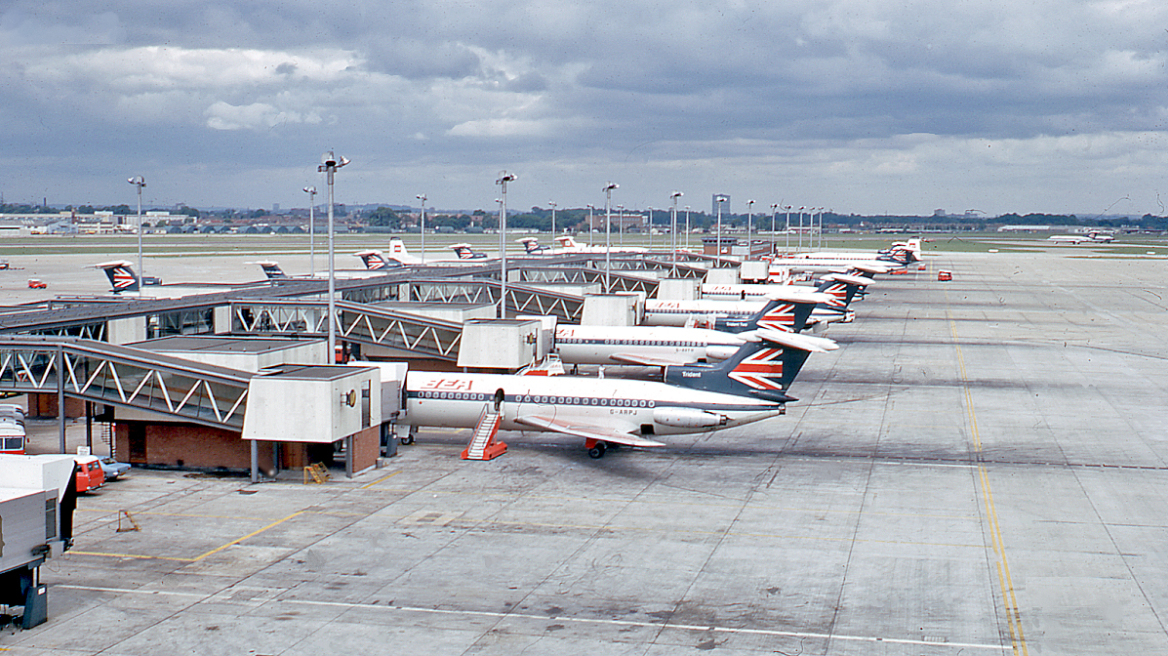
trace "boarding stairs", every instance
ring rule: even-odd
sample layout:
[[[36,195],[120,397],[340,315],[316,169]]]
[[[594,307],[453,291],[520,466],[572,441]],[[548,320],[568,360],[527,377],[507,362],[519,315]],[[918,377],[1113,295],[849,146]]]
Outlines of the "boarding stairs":
[[[496,439],[502,416],[501,412],[497,411],[492,403],[486,404],[474,429],[471,440],[466,449],[461,453],[461,458],[465,460],[490,460],[505,453],[507,449],[507,444]]]

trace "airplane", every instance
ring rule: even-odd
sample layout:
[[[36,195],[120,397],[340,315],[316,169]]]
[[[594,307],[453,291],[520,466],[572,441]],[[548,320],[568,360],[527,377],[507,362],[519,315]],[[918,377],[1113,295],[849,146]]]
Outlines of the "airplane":
[[[637,247],[622,247],[614,246],[609,249],[603,246],[591,246],[577,243],[573,237],[568,235],[562,235],[554,238],[556,242],[560,244],[560,248],[552,248],[541,246],[536,238],[532,237],[522,238],[516,241],[523,244],[527,255],[591,254],[602,254],[606,252],[615,253],[647,253],[648,249]]]
[[[504,430],[551,432],[583,438],[590,458],[603,458],[609,445],[644,447],[665,446],[658,438],[667,435],[707,432],[752,423],[785,413],[785,404],[796,399],[785,394],[811,352],[823,352],[835,346],[833,341],[790,333],[767,331],[744,343],[734,356],[716,365],[686,365],[665,367],[664,382],[619,379],[409,371],[404,383],[405,408],[394,431],[407,444],[418,427],[474,428],[493,411],[501,415],[499,428]]]
[[[140,289],[139,282],[144,286],[158,286],[162,284],[162,278],[153,276],[143,276],[140,282],[138,275],[134,272],[131,262],[123,260],[99,263],[95,267],[103,270],[111,283],[111,291],[116,294],[128,291],[132,292]]]
[[[684,301],[646,299],[642,325],[653,326],[694,326],[718,329],[719,321],[725,326],[730,322],[747,320],[772,301],[783,301],[787,303],[811,302],[835,306],[839,303],[834,297],[809,289],[786,285],[773,285],[767,302],[762,302],[758,299],[733,301],[727,300],[692,300]]]
[[[278,262],[271,260],[253,262],[261,267],[267,280],[309,279],[326,280],[328,276],[328,271],[319,271],[315,275],[303,274],[290,275],[283,271]],[[381,274],[379,270],[371,269],[361,270],[343,269],[334,272],[338,279],[367,279]]]
[[[821,278],[815,291],[828,295],[835,299],[836,303],[816,307],[812,314],[812,323],[850,322],[853,316],[848,309],[849,304],[872,283],[872,279],[866,277],[833,273]],[[782,286],[771,284],[734,284],[730,285],[702,284],[701,291],[703,299],[718,300],[763,300],[774,294],[776,287],[794,287],[798,289],[811,289],[800,286]]]
[[[577,365],[616,365],[665,366],[720,361],[732,357],[755,331],[800,332],[820,299],[792,301],[769,299],[754,315],[745,319],[717,318],[711,327],[649,326],[627,326],[557,325],[554,335],[555,350],[563,363]]]
[[[1086,242],[1093,243],[1111,243],[1115,236],[1097,231],[1091,231],[1085,234],[1073,235],[1054,235],[1049,237],[1048,240],[1057,243],[1063,243],[1078,244]]]
[[[393,238],[390,242],[390,251],[389,255],[377,250],[367,250],[354,253],[354,255],[361,258],[368,270],[378,270],[398,266],[424,264],[421,259],[409,253],[401,238]],[[449,247],[454,250],[457,260],[481,260],[488,259],[488,254],[475,251],[471,245],[467,243],[451,244]],[[452,260],[448,258],[437,258],[429,260],[432,263],[438,263],[449,264]]]
[[[771,269],[786,269],[806,271],[827,272],[839,267],[848,267],[857,268],[861,266],[878,269],[873,273],[886,273],[892,270],[904,268],[910,264],[921,260],[921,239],[915,238],[905,242],[894,242],[890,248],[873,253],[823,252],[814,252],[793,254],[771,260]]]

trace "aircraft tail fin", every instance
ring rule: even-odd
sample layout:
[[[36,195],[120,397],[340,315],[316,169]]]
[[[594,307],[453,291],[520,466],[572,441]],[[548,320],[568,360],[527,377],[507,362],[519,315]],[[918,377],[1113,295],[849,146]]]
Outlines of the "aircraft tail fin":
[[[480,259],[485,257],[485,254],[474,251],[469,243],[461,243],[457,244],[453,244],[449,246],[455,253],[459,259]]]
[[[782,403],[793,400],[786,392],[798,374],[810,353],[832,350],[839,347],[831,340],[792,333],[764,329],[756,331],[734,356],[716,365],[687,365],[666,367],[664,377],[666,383],[689,388],[736,395],[758,397]]]
[[[804,300],[789,298],[771,298],[759,311],[746,319],[720,318],[715,321],[713,328],[724,332],[739,333],[760,329],[795,332],[803,330],[812,312],[819,302],[819,299],[811,298]]]
[[[390,263],[380,251],[372,250],[367,250],[355,253],[356,256],[360,257],[368,270],[381,270],[389,267]]]
[[[261,267],[267,279],[271,280],[278,279],[284,279],[288,277],[282,270],[278,263],[274,261],[260,261],[262,262],[257,262]]]
[[[104,271],[111,284],[111,291],[116,294],[128,291],[138,291],[140,288],[140,282],[138,276],[133,270],[131,263],[125,260],[108,262],[96,265]]]
[[[527,237],[516,240],[523,245],[525,249],[525,253],[531,255],[538,254],[547,249],[545,247],[540,245],[537,238],[532,237]]]
[[[871,281],[865,277],[840,274],[832,274],[822,278],[816,290],[831,295],[835,300],[831,309],[844,312],[855,297],[857,292],[865,288]]]

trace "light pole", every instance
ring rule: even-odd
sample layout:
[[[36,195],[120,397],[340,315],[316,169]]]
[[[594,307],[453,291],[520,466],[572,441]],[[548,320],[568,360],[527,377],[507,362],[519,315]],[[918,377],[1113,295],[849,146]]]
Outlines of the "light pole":
[[[425,261],[425,204],[427,200],[427,196],[424,194],[420,194],[415,197],[421,201],[420,224],[420,233],[421,237],[420,246],[420,263],[424,265]]]
[[[652,248],[652,225],[653,209],[655,209],[651,207],[647,207],[648,221],[648,232],[649,236],[648,247],[650,251]]]
[[[774,257],[776,248],[776,240],[774,234],[776,226],[777,209],[781,206],[777,203],[769,205],[772,210],[772,227],[771,250],[771,256]]]
[[[318,193],[315,186],[303,187],[303,191],[309,194],[310,200],[310,223],[309,227],[310,237],[310,276],[314,277],[315,273],[314,235],[314,196]]]
[[[328,236],[328,350],[329,356],[334,364],[336,360],[335,301],[335,261],[334,238],[334,179],[336,170],[348,164],[349,160],[343,157],[336,157],[333,151],[329,151],[322,156],[322,162],[317,171],[326,173],[326,179],[328,190],[327,196]]]
[[[144,281],[143,255],[142,198],[142,188],[146,186],[146,182],[143,176],[138,176],[130,177],[127,181],[137,187],[137,223],[138,245],[138,295],[142,296]]]
[[[595,230],[594,226],[594,222],[593,218],[595,209],[596,209],[594,205],[588,204],[587,207],[589,210],[589,242],[592,239],[591,234]]]
[[[676,232],[677,228],[677,208],[678,198],[684,195],[679,191],[673,191],[670,196],[672,202],[671,213],[671,250],[672,260],[674,267],[672,274],[676,276],[677,248]]]
[[[729,199],[723,195],[717,195],[715,199],[717,206],[717,227],[716,231],[717,247],[717,254],[720,258],[722,254],[722,203]]]
[[[551,234],[554,240],[556,233],[555,224],[557,203],[549,200],[549,205],[552,209],[551,228]]]
[[[618,225],[619,243],[623,248],[623,222],[625,206],[621,205],[617,205],[618,215]]]
[[[506,232],[506,208],[507,184],[516,180],[516,176],[503,170],[495,183],[501,186],[500,219],[500,242],[501,278],[501,293],[499,313],[499,319],[506,319],[507,270],[507,263],[505,246]]]
[[[610,293],[610,262],[611,240],[611,194],[612,190],[619,188],[619,184],[608,182],[603,190],[606,194],[605,208],[606,214],[606,235],[605,268],[605,292]]]
[[[752,251],[751,243],[752,221],[752,206],[756,201],[752,199],[747,201],[748,209],[747,240],[747,251],[746,260],[751,259]]]
[[[686,214],[686,230],[685,247],[688,253],[689,247],[690,225],[690,216],[691,206],[684,206]]]
[[[785,231],[785,251],[784,256],[789,255],[789,241],[790,219],[789,215],[792,208],[793,207],[788,205],[783,207],[785,211],[785,220],[786,224]]]

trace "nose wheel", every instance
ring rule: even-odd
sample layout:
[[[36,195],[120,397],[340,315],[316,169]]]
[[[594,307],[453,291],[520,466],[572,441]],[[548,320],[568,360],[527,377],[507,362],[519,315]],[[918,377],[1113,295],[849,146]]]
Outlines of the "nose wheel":
[[[590,440],[586,440],[586,447],[588,451],[588,454],[591,458],[596,459],[602,458],[605,454],[607,450],[607,445],[604,441],[588,439]]]

